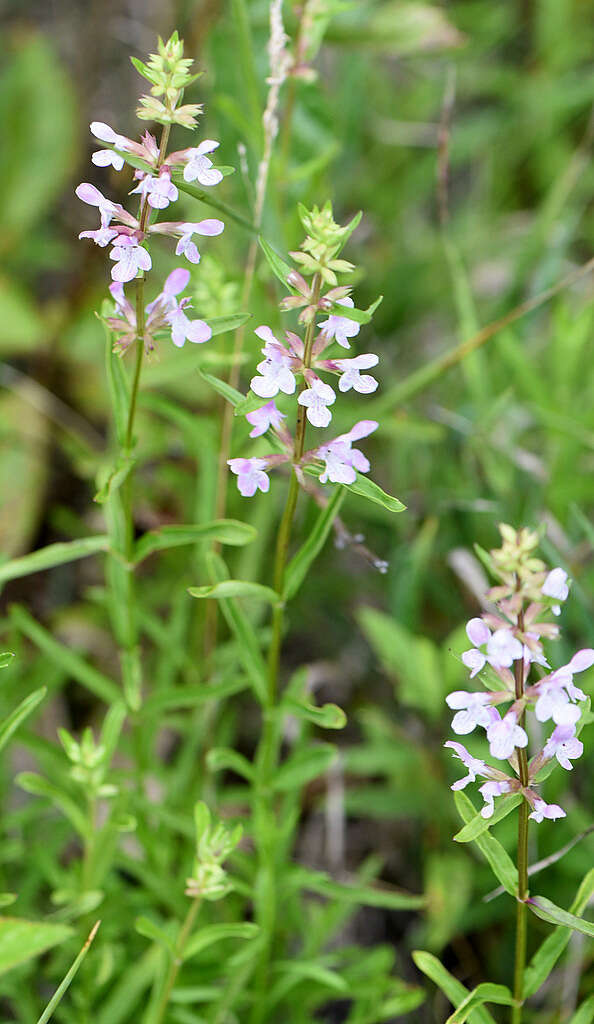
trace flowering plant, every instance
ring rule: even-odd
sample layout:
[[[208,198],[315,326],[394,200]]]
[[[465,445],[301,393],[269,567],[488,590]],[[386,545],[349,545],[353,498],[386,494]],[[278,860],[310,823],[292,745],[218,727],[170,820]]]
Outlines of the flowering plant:
[[[444,744],[463,765],[467,774],[452,784],[466,825],[456,837],[458,841],[479,840],[490,826],[518,807],[517,869],[492,835],[489,839],[489,861],[501,883],[517,900],[516,954],[513,995],[505,986],[491,986],[490,1001],[511,1004],[513,1024],[521,1022],[523,1001],[534,991],[534,968],[525,978],[527,909],[556,925],[563,923],[592,935],[594,927],[545,898],[528,894],[528,824],[564,818],[567,812],[558,804],[546,802],[540,788],[556,764],[569,771],[583,752],[583,743],[578,737],[591,702],[573,678],[594,665],[594,649],[579,649],[564,666],[551,670],[546,644],[559,638],[560,628],[556,620],[569,593],[570,581],[562,567],[549,570],[537,556],[538,533],[501,524],[502,547],[482,556],[497,583],[487,593],[488,610],[467,622],[466,633],[472,646],[462,654],[462,663],[485,685],[483,690],[455,690],[446,697],[447,706],[455,712],[451,727],[458,737],[484,729],[491,759],[507,763],[507,771],[469,752],[460,741],[449,740]],[[535,725],[550,723],[552,732],[532,757],[528,757],[529,737],[539,730],[531,728],[528,716],[534,716]],[[478,788],[484,803],[478,815],[461,791],[479,779],[485,779]]]

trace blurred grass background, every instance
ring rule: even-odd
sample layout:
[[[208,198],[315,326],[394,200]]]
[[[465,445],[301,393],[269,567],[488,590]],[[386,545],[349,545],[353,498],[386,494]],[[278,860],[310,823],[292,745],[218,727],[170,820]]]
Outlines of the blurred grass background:
[[[346,526],[391,566],[383,577],[353,550],[328,547],[293,607],[284,669],[311,663],[321,698],[343,705],[349,716],[339,785],[346,813],[344,838],[333,845],[330,803],[314,789],[305,808],[298,855],[313,865],[353,869],[371,852],[382,855],[384,880],[430,894],[429,913],[422,919],[366,909],[350,924],[352,939],[395,947],[401,973],[414,979],[408,952],[416,943],[435,950],[467,984],[509,978],[512,946],[501,901],[479,902],[491,883],[485,864],[451,843],[457,816],[446,786],[453,771],[440,748],[450,729],[442,697],[462,679],[454,653],[464,648],[459,624],[476,612],[483,581],[471,545],[495,546],[497,521],[547,527],[544,554],[574,577],[560,664],[577,646],[593,646],[594,374],[590,275],[507,329],[408,401],[398,401],[398,387],[407,375],[585,263],[593,252],[594,23],[590,0],[467,0],[438,4],[380,0],[336,7],[314,65],[317,79],[296,82],[294,111],[285,155],[283,117],[262,231],[280,253],[301,242],[295,206],[332,199],[338,221],[365,211],[345,256],[359,265],[355,295],[359,309],[385,295],[371,327],[361,329],[366,349],[379,353],[381,429],[367,447],[378,483],[409,506],[399,517],[353,498],[345,511]],[[101,327],[93,315],[107,292],[106,253],[75,237],[91,223],[73,194],[77,182],[90,179],[112,198],[124,202],[128,181],[92,167],[88,122],[102,119],[126,135],[138,133],[133,113],[141,87],[128,55],[142,56],[176,26],[203,74],[190,99],[206,103],[200,136],[220,139],[219,162],[237,167],[217,195],[248,217],[251,194],[241,161],[254,181],[267,70],[268,4],[248,3],[256,71],[245,64],[234,6],[220,2],[25,2],[5,4],[0,77],[0,182],[0,547],[5,558],[101,529],[100,510],[92,504],[95,474],[104,459],[107,411]],[[220,406],[192,368],[199,364],[223,376],[233,340],[226,336],[197,353],[165,351],[146,369],[139,427],[142,455],[136,486],[138,527],[194,520],[211,502]],[[21,601],[60,639],[108,668],[116,659],[101,600],[99,570],[92,561],[66,566],[6,585],[2,606]],[[174,553],[150,562],[142,578],[147,646],[160,679],[183,673],[183,657],[164,659],[172,643],[196,653],[184,586],[198,581],[199,566]],[[87,693],[18,637],[6,617],[6,644],[22,654],[0,696],[0,704],[44,682],[56,695],[40,721],[43,737],[53,741],[57,722],[85,725],[96,713]],[[228,219],[224,236],[205,248],[194,282],[196,310],[209,316],[238,311],[249,235]],[[594,756],[590,751],[570,778],[557,778],[549,793],[569,810],[567,819],[534,835],[532,859],[549,854],[591,822]],[[54,870],[33,827],[21,822],[20,839],[5,843],[2,859],[8,887],[24,890],[23,911],[41,907]],[[233,493],[230,513],[254,521],[260,538],[237,557],[235,572],[268,580],[267,556],[284,488],[276,480],[270,497],[248,505]],[[577,970],[591,964],[592,952],[575,941],[547,1006],[534,1009],[534,1021],[562,1021],[577,997]],[[566,907],[592,858],[591,836],[545,875],[553,899]],[[225,742],[251,752],[258,721],[236,700],[223,710],[217,727]],[[276,288],[262,265],[249,306],[256,323],[278,324]],[[203,784],[201,760],[207,738],[197,726],[177,778],[189,789]],[[340,430],[375,407],[356,397],[335,417]],[[413,1019],[444,1020],[444,1005],[436,995]],[[185,218],[209,216],[207,208],[183,196]],[[8,763],[1,778],[7,809],[15,808]],[[246,386],[259,345],[251,336],[244,376]],[[188,797],[170,790],[170,810],[188,810]],[[233,454],[246,452],[246,429],[238,425]],[[25,845],[35,852],[29,876],[19,862]],[[293,36],[298,12],[285,3],[287,30]],[[167,735],[184,735],[185,723],[170,717]],[[233,788],[217,792],[221,806],[234,804]],[[501,828],[502,842],[514,844],[510,819]],[[192,414],[172,422],[171,404]],[[49,842],[58,857],[63,835]],[[171,574],[185,584],[172,593]]]

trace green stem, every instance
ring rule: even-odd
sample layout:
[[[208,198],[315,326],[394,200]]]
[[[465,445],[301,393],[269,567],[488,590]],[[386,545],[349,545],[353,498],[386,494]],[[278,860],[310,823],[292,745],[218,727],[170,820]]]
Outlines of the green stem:
[[[192,930],[201,902],[201,897],[196,897],[190,905],[176,942],[175,951],[157,1008],[151,1024],[161,1024],[180,968],[183,962],[183,955],[185,947]]]
[[[262,1018],[268,981],[269,962],[276,917],[275,846],[275,830],[271,825],[271,796],[269,784],[274,775],[279,745],[279,720],[276,707],[284,618],[283,605],[279,604],[273,609],[272,634],[268,658],[268,690],[261,737],[256,756],[256,785],[255,800],[259,810],[260,827],[265,833],[265,841],[258,837],[261,883],[259,904],[257,914],[264,939],[263,956],[259,976],[259,996],[255,1001],[251,1019],[253,1024],[259,1024]],[[274,568],[274,589],[282,595],[292,528],[300,487],[296,469],[302,459],[305,448],[306,422],[306,408],[299,404],[294,444],[293,467],[286,502],[277,537]],[[316,324],[316,314],[314,313],[305,333],[303,368],[310,368]],[[312,304],[315,311],[319,300],[322,282],[320,275],[315,274],[312,284]],[[304,375],[300,392],[309,387]]]
[[[527,909],[525,901],[528,895],[528,804],[525,798],[519,807],[517,860],[518,878],[518,892],[516,914],[516,929],[514,983],[514,997],[517,1004],[512,1010],[512,1024],[522,1024],[522,1007],[527,941]],[[525,789],[529,783],[529,772],[526,748],[516,748],[520,781]],[[524,696],[524,662],[522,658],[514,662],[515,694],[517,700]],[[518,616],[518,625],[520,632],[524,631],[524,615],[521,611]],[[524,718],[523,713],[518,721],[521,726]]]

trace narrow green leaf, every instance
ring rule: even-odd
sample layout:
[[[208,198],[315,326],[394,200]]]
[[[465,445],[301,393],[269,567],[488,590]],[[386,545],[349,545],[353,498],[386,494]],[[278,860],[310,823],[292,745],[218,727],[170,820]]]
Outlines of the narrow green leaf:
[[[220,605],[229,628],[237,642],[239,658],[252,683],[256,695],[261,703],[266,704],[268,697],[268,676],[267,667],[263,657],[251,623],[235,599],[221,599]],[[209,552],[206,559],[211,577],[217,582],[222,582],[228,578],[228,570],[223,560],[213,552]]]
[[[166,949],[173,955],[175,954],[175,944],[170,936],[166,933],[164,929],[158,925],[146,916],[139,916],[135,922],[135,930],[141,935],[162,946]]]
[[[238,752],[228,748],[217,747],[209,750],[206,756],[206,762],[207,766],[211,771],[230,770],[244,778],[251,783],[254,778],[254,770],[248,759]]]
[[[277,791],[288,792],[302,787],[325,772],[336,759],[338,752],[336,746],[329,744],[316,744],[292,754],[278,769],[272,781],[272,788]]]
[[[282,702],[282,709],[287,711],[301,719],[308,721],[322,728],[331,729],[343,729],[348,721],[345,712],[336,704],[328,703],[318,707],[286,696]]]
[[[246,597],[267,602],[275,606],[280,603],[280,595],[270,587],[253,582],[229,579],[215,584],[188,588],[188,593],[193,597],[201,599],[214,599],[218,600],[227,598]]]
[[[179,190],[198,200],[206,205],[220,212],[225,216],[231,219],[245,229],[254,234],[258,232],[258,228],[240,214],[212,194],[212,190],[201,189],[193,185],[187,184],[181,176],[174,175],[173,180]]]
[[[213,336],[234,331],[246,323],[253,318],[253,314],[246,312],[239,312],[237,313],[219,317],[207,318],[205,321],[211,329]]]
[[[15,656],[13,652],[0,652],[0,669],[6,668],[10,664],[12,660]]]
[[[311,565],[323,547],[346,494],[345,488],[338,486],[334,491],[326,506],[321,510],[313,529],[303,545],[293,558],[286,569],[283,596],[285,601],[291,599],[297,592],[306,576]]]
[[[526,902],[529,907],[536,916],[553,924],[566,926],[574,930],[594,938],[594,923],[585,920],[559,907],[547,898],[540,896],[527,898]]]
[[[303,889],[342,903],[350,903],[393,910],[412,910],[421,908],[427,903],[424,896],[403,892],[380,885],[363,885],[357,882],[351,885],[334,881],[322,872],[313,872],[307,869],[297,869],[294,875],[296,883]]]
[[[518,876],[517,869],[512,860],[503,847],[489,832],[485,832],[475,838],[477,845],[487,860],[498,880],[510,895],[515,897],[517,892]],[[455,794],[455,804],[463,821],[466,825],[476,817],[476,810],[471,801],[465,793],[458,790]]]
[[[272,1003],[285,996],[291,989],[296,984],[303,980],[309,981],[330,989],[342,996],[349,992],[349,986],[346,980],[338,973],[314,961],[294,961],[277,961],[274,966],[275,972],[281,973],[281,978],[274,986],[270,995],[270,999]]]
[[[244,416],[260,408],[266,404],[267,400],[261,398],[253,393],[250,392],[244,399],[235,406],[234,413],[235,416]]]
[[[412,953],[413,959],[418,968],[436,984],[454,1006],[461,1004],[470,994],[466,987],[453,976],[441,963],[436,957],[427,952],[417,950]],[[471,1011],[469,1018],[470,1024],[495,1024],[493,1016],[482,1006]]]
[[[122,359],[113,352],[113,340],[111,332],[104,320],[102,320],[106,338],[105,361],[108,390],[119,449],[123,451],[126,446],[128,413],[130,400],[129,387]],[[114,305],[106,300],[103,305],[104,316],[108,316]]]
[[[141,710],[142,714],[151,715],[180,709],[200,706],[211,701],[222,700],[244,690],[249,684],[237,674],[232,679],[219,683],[190,685],[169,688],[151,695],[144,702]]]
[[[260,235],[258,239],[259,244],[271,269],[275,275],[286,287],[290,287],[287,280],[292,269],[275,251],[264,238]]]
[[[472,1012],[487,1002],[502,1005],[513,1006],[515,1001],[507,986],[491,983],[483,983],[476,987],[459,1005],[453,1014],[449,1016],[445,1024],[464,1024]]]
[[[534,955],[526,969],[524,984],[524,998],[526,999],[533,995],[548,978],[556,963],[566,947],[571,937],[571,928],[559,925],[554,930],[544,941]],[[581,916],[594,894],[594,868],[587,873],[579,887],[575,898],[570,907],[570,913]]]
[[[505,817],[518,806],[523,798],[518,793],[501,797],[497,804],[493,816],[487,819],[483,818],[479,811],[454,837],[455,842],[468,842],[476,839],[499,821]]]
[[[14,605],[10,610],[10,617],[15,626],[60,668],[84,687],[109,704],[119,702],[121,695],[119,687],[115,685],[111,679],[89,664],[77,653],[56,641],[23,607]]]
[[[568,1024],[591,1024],[594,1020],[594,994],[592,994],[582,1004],[570,1019]]]
[[[383,295],[380,295],[377,300],[373,303],[365,310],[360,310],[354,307],[351,307],[336,303],[332,306],[330,311],[333,315],[337,315],[357,322],[362,325],[368,324],[371,321],[373,314],[383,300]]]
[[[244,923],[214,924],[201,929],[188,940],[183,953],[183,959],[187,960],[197,955],[215,943],[229,938],[248,939],[254,938],[260,932],[257,924],[246,922]]]
[[[134,560],[136,565],[153,552],[198,542],[215,541],[224,544],[235,546],[244,545],[254,540],[256,536],[256,530],[250,525],[237,520],[225,519],[202,524],[190,525],[168,525],[144,534],[136,543]]]
[[[23,772],[18,774],[15,781],[23,789],[32,795],[48,798],[64,815],[68,819],[75,830],[83,837],[87,837],[89,832],[89,824],[85,815],[70,796],[65,793],[52,783],[39,774],[31,772]]]
[[[21,702],[17,708],[0,724],[0,750],[4,747],[24,719],[28,717],[44,698],[47,692],[47,688],[43,687],[33,692]]]
[[[60,565],[78,560],[99,552],[107,551],[109,546],[109,538],[105,535],[98,535],[68,542],[63,542],[52,544],[19,558],[6,562],[0,566],[0,583],[22,577]]]
[[[4,973],[11,968],[30,959],[63,942],[73,935],[73,929],[65,925],[33,921],[17,918],[1,917],[0,922],[0,973]]]
[[[357,479],[353,484],[345,485],[348,490],[361,496],[372,502],[380,505],[392,512],[399,512],[405,510],[406,506],[397,499],[383,491],[376,483],[357,472]]]
[[[72,982],[88,952],[97,932],[101,922],[97,921],[93,927],[86,941],[64,978],[60,984],[36,1024],[46,1024],[61,1001]]]
[[[200,369],[198,371],[203,380],[207,383],[224,398],[228,401],[235,407],[244,400],[245,396],[224,381]]]

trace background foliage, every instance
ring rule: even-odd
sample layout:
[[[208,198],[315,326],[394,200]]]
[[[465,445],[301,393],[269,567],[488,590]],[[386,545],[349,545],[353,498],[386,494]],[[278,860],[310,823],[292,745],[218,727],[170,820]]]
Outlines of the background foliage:
[[[576,580],[566,614],[567,650],[593,645],[594,399],[590,277],[496,335],[474,354],[410,396],[403,384],[408,375],[589,259],[592,249],[592,16],[584,0],[468,1],[443,4],[385,1],[333,5],[312,82],[297,81],[290,139],[281,130],[262,233],[282,253],[302,241],[294,206],[332,199],[338,221],[365,211],[347,256],[363,268],[355,292],[359,309],[385,294],[366,339],[383,364],[382,388],[367,407],[382,428],[368,446],[376,480],[409,507],[398,517],[353,497],[343,509],[346,526],[391,566],[383,577],[352,547],[327,546],[294,602],[284,657],[284,678],[306,662],[318,704],[334,701],[348,713],[338,760],[304,790],[295,859],[306,868],[427,894],[424,911],[333,905],[286,896],[287,931],[302,935],[302,974],[280,973],[274,995],[292,1024],[316,1019],[360,1024],[377,1020],[442,1021],[451,1009],[431,985],[421,1006],[411,985],[424,984],[409,955],[417,947],[433,951],[469,989],[482,980],[507,981],[512,967],[512,937],[503,898],[480,902],[492,883],[487,864],[450,841],[460,822],[448,787],[453,768],[441,748],[448,725],[442,697],[460,682],[461,622],[475,612],[483,579],[471,545],[494,546],[496,521],[548,526],[543,552]],[[105,253],[76,240],[83,219],[72,189],[89,174],[89,120],[99,118],[132,135],[139,80],[129,62],[176,26],[204,73],[192,95],[207,106],[201,133],[221,140],[220,162],[238,167],[218,194],[249,217],[250,187],[240,163],[255,177],[267,67],[268,6],[263,2],[61,2],[7,6],[0,78],[2,204],[0,208],[0,547],[6,560],[51,543],[104,532],[102,508],[91,500],[105,455],[109,413],[101,326],[93,315],[106,293]],[[214,771],[212,746],[253,754],[259,721],[245,692],[215,703],[196,696],[201,682],[198,611],[185,589],[205,581],[202,546],[152,555],[140,571],[143,643],[153,689],[142,719],[111,767],[114,780],[134,767],[144,777],[145,804],[125,793],[96,860],[93,887],[74,911],[70,890],[80,842],[52,795],[30,800],[13,781],[15,771],[41,771],[78,801],[55,730],[101,726],[100,679],[110,680],[118,665],[98,556],[7,582],[3,592],[3,645],[18,655],[2,673],[0,715],[4,720],[22,698],[45,685],[49,695],[2,753],[0,888],[19,894],[14,913],[71,931],[39,938],[40,950],[66,942],[2,976],[3,1018],[34,1023],[98,915],[103,927],[57,1020],[111,1024],[138,1018],[161,964],[161,948],[135,920],[139,914],[161,925],[184,914],[183,882],[190,868],[193,802],[201,796],[223,816],[240,814],[246,793],[237,771]],[[139,531],[207,518],[214,484],[220,405],[196,369],[224,374],[233,339],[196,351],[165,349],[143,375],[136,519]],[[193,284],[199,316],[239,312],[248,232],[228,219],[225,233],[204,257]],[[533,1021],[559,1023],[593,990],[592,948],[578,936],[532,1007]],[[264,580],[283,489],[278,487],[249,505],[233,493],[230,514],[253,522],[258,540],[227,555],[235,577]],[[546,856],[589,826],[593,796],[592,749],[566,783],[568,818],[533,834],[532,861]],[[218,1008],[202,1019],[177,999],[170,1019],[224,1021],[225,990],[214,980],[219,946],[198,960],[184,990]],[[591,835],[543,875],[555,902],[569,907],[594,851]],[[263,261],[249,305],[255,324],[270,321],[279,296]],[[242,975],[241,945],[224,938],[232,979]],[[303,722],[297,748],[328,735]],[[244,896],[238,891],[220,912],[232,921]],[[205,207],[184,196],[188,219],[209,215]],[[512,849],[513,823],[507,818],[497,836]],[[247,855],[238,853],[235,874],[248,883]],[[235,454],[241,454],[248,429],[236,423]],[[260,345],[250,336],[246,377]],[[549,931],[534,922],[533,946]],[[295,30],[295,13],[287,2],[287,30]],[[352,951],[354,941],[367,947],[367,959]],[[108,193],[123,199],[115,176]],[[151,858],[135,856],[139,839]],[[220,647],[221,679],[228,652]]]

